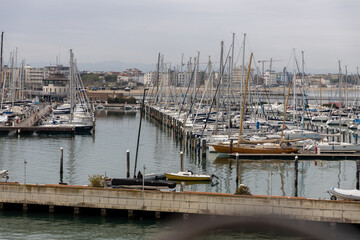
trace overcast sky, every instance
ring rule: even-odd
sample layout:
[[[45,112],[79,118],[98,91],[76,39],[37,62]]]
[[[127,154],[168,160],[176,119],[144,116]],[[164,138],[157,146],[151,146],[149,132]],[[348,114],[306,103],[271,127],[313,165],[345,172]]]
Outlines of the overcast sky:
[[[159,51],[163,54],[166,62],[171,62],[173,67],[180,64],[182,52],[185,59],[196,56],[200,50],[200,62],[206,63],[209,55],[214,62],[219,62],[220,42],[224,40],[226,50],[231,45],[232,33],[236,33],[235,55],[239,56],[244,32],[247,36],[246,47],[246,62],[253,51],[256,61],[273,59],[282,61],[273,62],[273,66],[280,69],[284,67],[293,68],[292,52],[295,47],[297,59],[301,62],[301,51],[304,51],[306,70],[314,72],[337,72],[339,59],[344,70],[346,64],[349,73],[355,73],[360,63],[360,0],[126,0],[57,0],[13,0],[1,2],[0,31],[5,31],[4,46],[4,64],[8,64],[10,52],[18,48],[18,59],[26,59],[26,63],[31,64],[42,62],[55,64],[56,56],[60,56],[61,63],[66,65],[68,61],[69,49],[73,49],[78,63],[94,63],[108,61],[120,61],[133,63],[156,64]],[[237,63],[241,65],[241,56]],[[261,64],[256,63],[261,69]]]

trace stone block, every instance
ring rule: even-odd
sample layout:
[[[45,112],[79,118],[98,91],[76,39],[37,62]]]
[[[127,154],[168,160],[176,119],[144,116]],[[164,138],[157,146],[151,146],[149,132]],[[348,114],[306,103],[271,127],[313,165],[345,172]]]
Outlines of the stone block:
[[[189,208],[189,203],[187,202],[181,202],[180,201],[179,206],[180,211],[187,211],[190,207]]]
[[[100,200],[99,203],[101,204],[108,205],[109,203],[109,198],[107,197],[100,197],[99,200]]]
[[[283,207],[281,213],[282,216],[291,216],[292,214],[292,208],[289,208]]]
[[[198,209],[201,210],[207,210],[208,208],[207,203],[201,202],[199,203],[198,204]]]
[[[343,211],[338,210],[334,210],[333,213],[333,217],[337,219],[342,219],[343,217]]]
[[[100,201],[99,197],[93,196],[88,197],[90,198],[90,202],[88,203],[93,204],[98,204]]]
[[[109,198],[108,201],[109,205],[113,205],[117,205],[117,199],[113,197]],[[113,207],[115,206],[111,206]]]
[[[313,217],[321,217],[319,218],[323,217],[322,211],[317,209],[314,209],[313,212]]]
[[[160,207],[162,202],[161,200],[155,199],[156,200],[151,200],[151,206],[154,207]]]
[[[292,208],[291,211],[291,215],[294,216],[301,216],[302,214],[302,209],[300,208]]]
[[[171,202],[169,201],[163,200],[161,203],[161,207],[164,208],[171,208]]]
[[[176,201],[172,201],[170,202],[171,204],[171,208],[178,210],[180,207],[180,202]]]

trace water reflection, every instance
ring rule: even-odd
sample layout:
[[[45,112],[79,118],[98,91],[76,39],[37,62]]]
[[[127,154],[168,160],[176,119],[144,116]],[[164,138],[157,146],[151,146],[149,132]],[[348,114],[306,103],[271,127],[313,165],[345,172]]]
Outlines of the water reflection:
[[[67,183],[84,185],[88,184],[88,176],[95,174],[106,174],[111,177],[126,177],[126,151],[130,149],[130,173],[133,169],[140,113],[109,110],[105,110],[97,113],[96,131],[95,135],[40,135],[15,137],[6,135],[0,138],[0,169],[8,169],[10,174],[10,180],[22,182],[24,177],[23,164],[24,159],[28,161],[27,170],[27,183],[59,183],[60,146],[64,148],[64,179]],[[180,170],[180,153],[182,149],[182,142],[172,130],[152,119],[145,118],[142,125],[138,161],[138,166],[141,170],[145,164],[147,173],[176,172]],[[298,168],[298,196],[314,198],[328,198],[326,191],[331,187],[337,187],[349,189],[355,188],[355,174],[356,166],[355,161],[344,160],[340,161],[315,160],[309,161],[299,161]],[[248,186],[253,194],[263,195],[268,194],[284,196],[296,196],[294,160],[255,160],[239,159],[240,182]],[[220,155],[207,152],[206,157],[202,157],[201,152],[192,150],[186,145],[184,156],[184,168],[200,174],[213,174],[219,177],[218,185],[205,184],[185,186],[185,190],[231,193],[236,192],[236,163],[235,159]]]

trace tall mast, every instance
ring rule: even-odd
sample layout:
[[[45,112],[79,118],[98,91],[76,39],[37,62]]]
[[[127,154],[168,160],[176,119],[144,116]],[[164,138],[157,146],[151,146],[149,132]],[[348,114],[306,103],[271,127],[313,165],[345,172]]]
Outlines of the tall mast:
[[[2,74],[3,58],[3,38],[4,32],[2,32],[1,37],[1,42],[0,57],[0,86],[2,82]]]
[[[243,86],[244,82],[244,78],[245,64],[245,47],[246,33],[244,33],[243,44],[243,49],[242,64],[241,76],[240,89],[240,90],[241,95],[244,91]]]
[[[220,62],[219,72],[218,81],[218,85],[223,83],[221,83],[221,82],[223,75],[223,51],[224,41],[221,41],[221,45]],[[219,111],[220,97],[220,93],[217,93],[216,98],[216,113],[215,130],[215,134],[217,134],[218,128],[218,123]]]
[[[195,104],[196,89],[197,83],[197,78],[198,72],[199,62],[200,52],[198,52],[197,57],[198,58],[194,59],[195,68],[194,73],[195,74],[194,78],[194,82],[193,97],[193,103]]]
[[[232,53],[231,60],[229,64],[229,80],[228,97],[228,108],[227,112],[228,122],[228,137],[230,137],[231,133],[231,116],[230,112],[231,110],[231,99],[230,99],[232,91],[233,70],[234,66],[233,67],[234,57],[234,51],[235,37],[235,33],[233,33],[232,44]]]
[[[157,103],[158,92],[159,88],[159,79],[160,63],[160,54],[159,52],[158,57],[157,69],[156,78],[156,83],[155,81],[156,86],[156,90],[154,103]]]
[[[72,123],[73,117],[74,100],[75,102],[74,95],[74,62],[72,49],[70,49],[70,85],[69,83],[70,87],[69,91],[70,97],[70,123]]]
[[[301,51],[302,55],[302,77],[301,81],[302,89],[302,93],[306,92],[304,90],[304,84],[305,86],[304,79],[304,51]],[[304,100],[305,102],[304,96],[302,100],[303,100],[302,106],[304,106]]]
[[[251,53],[250,58],[248,69],[246,82],[245,84],[245,88],[243,100],[243,103],[241,115],[241,120],[239,129],[238,144],[240,144],[241,140],[242,131],[243,127],[244,111],[245,109],[246,95],[248,87],[248,81],[250,73],[251,68],[251,64],[253,55],[253,53]]]
[[[345,65],[345,83],[344,92],[345,102],[345,106],[348,107],[348,92],[347,90],[348,86],[348,82],[347,78],[348,80],[347,69],[347,65]]]

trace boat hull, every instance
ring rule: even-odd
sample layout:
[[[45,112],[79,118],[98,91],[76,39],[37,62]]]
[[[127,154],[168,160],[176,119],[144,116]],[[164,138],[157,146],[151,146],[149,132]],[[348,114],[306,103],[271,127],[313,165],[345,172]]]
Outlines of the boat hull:
[[[255,154],[272,154],[291,153],[295,153],[299,151],[299,149],[297,148],[291,147],[261,146],[260,147],[256,145],[247,145],[233,146],[230,150],[230,145],[220,144],[216,144],[218,145],[213,145],[214,148],[217,153],[234,153]]]
[[[166,173],[165,174],[165,175],[168,180],[183,181],[209,181],[211,180],[211,176],[179,176],[174,174]]]

